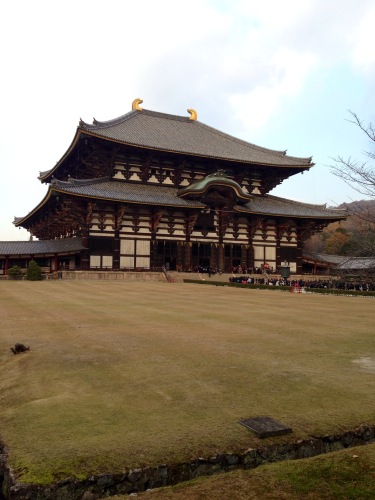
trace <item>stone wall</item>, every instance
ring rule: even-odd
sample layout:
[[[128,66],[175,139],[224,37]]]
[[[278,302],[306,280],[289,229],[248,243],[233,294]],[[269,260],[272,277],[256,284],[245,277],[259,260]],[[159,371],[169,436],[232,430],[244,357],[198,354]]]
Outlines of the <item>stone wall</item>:
[[[97,476],[92,476],[80,481],[69,478],[48,486],[20,484],[4,460],[0,466],[0,479],[3,478],[2,490],[5,500],[93,500],[110,495],[121,494],[128,494],[158,487],[176,484],[202,476],[207,476],[226,472],[236,469],[252,469],[262,464],[285,460],[302,459],[351,447],[375,442],[375,425],[366,425],[352,431],[348,431],[341,434],[318,437],[281,444],[274,444],[244,451],[240,453],[231,453],[202,458],[187,462],[175,464],[163,464],[156,467],[150,467],[139,469],[130,469],[121,474],[108,474]],[[3,457],[7,456],[3,447]]]
[[[57,273],[58,279],[79,280],[110,280],[133,281],[166,281],[166,278],[163,272],[133,272],[111,271],[81,271],[65,270]]]

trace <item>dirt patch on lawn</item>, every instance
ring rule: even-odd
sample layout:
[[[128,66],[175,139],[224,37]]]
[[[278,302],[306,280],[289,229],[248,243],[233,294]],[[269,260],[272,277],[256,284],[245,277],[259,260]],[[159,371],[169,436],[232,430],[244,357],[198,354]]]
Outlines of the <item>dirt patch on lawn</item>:
[[[357,359],[353,360],[353,363],[357,364],[362,370],[372,373],[375,373],[375,358],[371,357],[362,357]]]

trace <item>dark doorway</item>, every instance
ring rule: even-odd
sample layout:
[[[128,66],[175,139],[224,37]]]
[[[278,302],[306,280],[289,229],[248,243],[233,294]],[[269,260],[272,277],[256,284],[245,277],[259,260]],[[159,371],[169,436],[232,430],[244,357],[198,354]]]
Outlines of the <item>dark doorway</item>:
[[[177,242],[173,241],[158,241],[157,244],[156,267],[164,267],[168,270],[176,270],[177,252]]]

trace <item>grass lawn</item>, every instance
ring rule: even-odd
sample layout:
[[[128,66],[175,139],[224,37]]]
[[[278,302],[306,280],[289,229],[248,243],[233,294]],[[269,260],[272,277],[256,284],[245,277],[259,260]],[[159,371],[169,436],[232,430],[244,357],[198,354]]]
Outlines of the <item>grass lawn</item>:
[[[46,483],[68,476],[83,477],[91,473],[120,472],[126,468],[173,462],[310,436],[337,432],[375,421],[375,301],[370,298],[325,296],[185,284],[76,281],[17,282],[0,282],[0,436],[10,450],[10,463],[24,482]],[[293,435],[261,440],[238,423],[238,419],[267,414],[293,428]],[[31,351],[15,356],[9,349],[18,342],[31,346]]]

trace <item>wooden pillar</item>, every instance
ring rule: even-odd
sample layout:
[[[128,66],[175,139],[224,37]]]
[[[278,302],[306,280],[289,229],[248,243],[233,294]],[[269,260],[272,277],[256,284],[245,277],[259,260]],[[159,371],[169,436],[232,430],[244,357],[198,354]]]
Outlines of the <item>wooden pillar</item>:
[[[217,249],[217,254],[218,266],[219,272],[226,272],[225,268],[224,249],[224,245],[223,243],[219,243]]]
[[[89,270],[90,266],[89,253],[88,247],[89,245],[89,237],[88,230],[84,230],[82,236],[82,245],[88,250],[85,250],[81,251],[81,260],[80,264],[81,270]]]
[[[251,267],[254,273],[254,249],[252,244],[251,243],[248,247],[247,251],[248,257],[248,267]]]
[[[5,265],[4,274],[6,275],[8,274],[9,264],[9,257],[7,254],[5,257]]]
[[[150,264],[151,268],[157,268],[159,265],[157,251],[157,244],[158,246],[157,237],[157,231],[161,220],[163,216],[163,211],[159,209],[155,212],[151,212],[149,221],[151,237],[150,244]]]
[[[55,272],[58,271],[58,254],[54,254],[54,270]],[[50,270],[51,272],[51,269]]]
[[[178,241],[177,243],[177,247],[176,266],[176,270],[178,271],[182,271],[183,265],[183,243],[182,241]]]
[[[297,268],[296,270],[297,274],[301,274],[302,272],[302,245],[301,230],[298,226],[296,229],[297,245]]]
[[[280,226],[280,222],[278,222],[276,226],[276,269],[279,269],[281,265],[281,240],[283,228]]]
[[[217,224],[218,244],[217,251],[218,267],[222,272],[226,272],[225,265],[224,241],[224,236],[226,228],[224,221],[223,212],[223,208],[218,208],[216,214],[217,212]]]
[[[218,268],[217,253],[217,247],[215,243],[212,243],[211,246],[210,266],[212,268]]]
[[[115,229],[114,234],[113,260],[112,267],[113,271],[118,271],[120,268],[120,233],[119,229]]]
[[[246,271],[248,266],[247,251],[246,245],[241,245],[241,264],[243,271]]]
[[[89,270],[90,268],[89,240],[89,230],[91,225],[95,203],[89,202],[82,207],[82,212],[83,212],[82,216],[81,229],[82,234],[81,236],[82,240],[82,244],[87,250],[81,250],[80,266],[81,270]]]
[[[189,272],[192,270],[191,267],[192,249],[192,245],[190,241],[186,241],[184,247],[184,270]]]
[[[151,233],[150,248],[150,265],[151,269],[156,268],[157,266],[156,257],[157,259],[157,246],[156,235],[154,232],[152,235]]]
[[[185,225],[185,233],[184,256],[184,262],[183,264],[184,270],[189,272],[192,271],[192,245],[190,239],[191,233],[193,232],[196,221],[198,216],[198,212],[194,212],[196,213],[191,213],[186,216]]]

